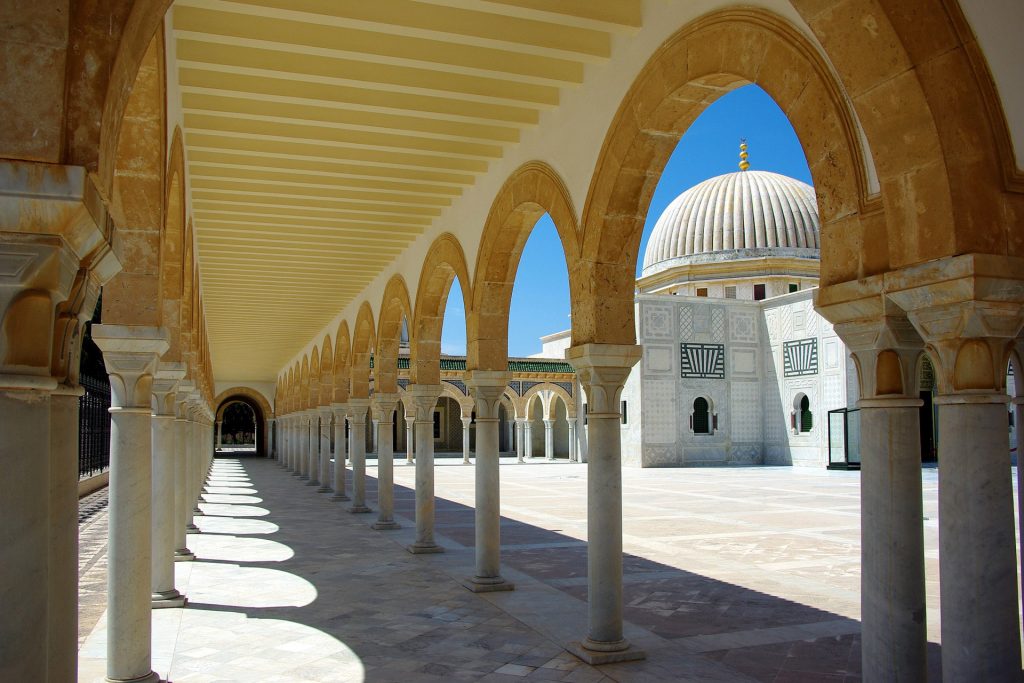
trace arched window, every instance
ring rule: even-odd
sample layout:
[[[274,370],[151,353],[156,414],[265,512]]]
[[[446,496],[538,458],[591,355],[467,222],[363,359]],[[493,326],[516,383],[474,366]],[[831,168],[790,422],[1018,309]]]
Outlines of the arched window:
[[[713,407],[709,400],[704,397],[697,397],[692,404],[692,411],[690,417],[690,423],[691,431],[695,434],[713,434],[715,429],[717,429],[717,415],[714,414]]]
[[[791,427],[794,434],[802,434],[811,432],[813,428],[813,414],[810,408],[810,401],[806,394],[800,393],[795,398],[793,404],[793,410],[791,414]]]
[[[800,410],[799,431],[802,433],[811,432],[813,425],[813,416],[810,407],[810,403],[808,398],[805,394],[800,401]]]

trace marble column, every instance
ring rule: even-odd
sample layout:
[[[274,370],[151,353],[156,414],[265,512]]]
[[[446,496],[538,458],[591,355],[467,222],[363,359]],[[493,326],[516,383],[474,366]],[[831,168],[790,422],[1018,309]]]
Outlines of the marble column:
[[[500,573],[500,493],[499,470],[499,413],[501,401],[509,376],[507,372],[475,371],[468,374],[467,383],[475,404],[477,433],[475,475],[475,573],[462,584],[474,592],[487,592],[513,590],[515,585],[505,580]]]
[[[190,561],[195,559],[195,555],[187,546],[187,528],[191,523],[190,506],[188,502],[188,440],[189,436],[188,407],[188,394],[192,389],[191,380],[183,380],[179,382],[175,400],[176,410],[174,424],[176,434],[175,441],[174,492],[175,518],[175,528],[174,557],[175,561]]]
[[[526,418],[515,418],[516,432],[516,444],[517,462],[523,464],[526,452]]]
[[[222,430],[223,420],[216,420],[216,448],[219,448],[223,446],[222,435]]]
[[[192,479],[190,483],[190,499],[192,506],[192,518],[206,514],[200,508],[202,490],[206,475],[206,460],[203,439],[204,428],[203,423],[204,418],[201,392],[193,392],[193,412],[192,435],[193,447],[192,451],[193,459]]]
[[[1024,394],[1024,372],[1019,365],[1014,368],[1016,373],[1014,378],[1017,397],[1012,399],[1016,437],[1017,473],[1018,492],[1024,491],[1024,448],[1021,447],[1024,443],[1024,425]],[[1024,520],[1024,497],[1018,494],[1018,519]],[[1020,542],[1019,547],[1020,560],[1024,563],[1024,542]],[[1020,577],[1021,583],[1020,588],[1022,597],[1024,594],[1024,572],[1021,572]]]
[[[371,417],[370,426],[371,431],[369,440],[371,445],[370,453],[376,454],[379,447],[379,421]]]
[[[381,393],[374,394],[372,401],[375,424],[377,428],[378,488],[378,519],[371,527],[378,530],[391,530],[401,528],[394,519],[393,468],[393,434],[394,416],[399,397],[397,393]]]
[[[467,465],[471,464],[470,457],[470,425],[472,421],[472,417],[462,417],[461,419],[463,428],[462,439],[463,460],[463,464]]]
[[[175,549],[177,518],[175,514],[175,493],[174,489],[177,466],[177,441],[175,393],[178,383],[185,376],[185,368],[183,363],[159,363],[152,388],[152,401],[153,411],[151,417],[152,447],[152,480],[151,563],[152,583],[151,600],[153,608],[184,607],[186,599],[175,587]]]
[[[630,345],[587,344],[568,348],[565,359],[573,365],[589,399],[589,422],[592,436],[587,479],[588,483],[588,636],[580,643],[570,643],[570,651],[589,663],[594,664],[642,659],[646,655],[630,645],[623,635],[621,436],[619,401],[622,389],[632,367],[642,355],[642,347]]]
[[[875,317],[836,324],[835,329],[855,357],[860,383],[861,519],[861,567],[862,669],[865,680],[924,681],[927,677],[927,631],[919,411],[923,403],[917,396],[917,367],[924,344],[907,318],[887,309],[879,298]],[[862,315],[865,308],[862,304],[856,312]]]
[[[304,410],[298,414],[297,418],[298,438],[298,448],[296,456],[297,462],[297,470],[299,474],[300,480],[308,481],[309,477],[309,451],[311,446],[310,437],[310,419],[308,413]]]
[[[195,482],[197,475],[196,411],[195,400],[195,390],[189,392],[184,403],[185,425],[184,453],[185,457],[185,507],[186,511],[185,534],[192,534],[199,533],[199,529],[194,523],[194,518],[196,507],[194,498]]]
[[[352,470],[352,504],[349,508],[350,513],[368,513],[372,511],[366,504],[365,494],[366,490],[366,420],[369,407],[369,398],[350,398],[348,402],[349,431],[350,435],[349,445]]]
[[[329,500],[336,501],[347,501],[351,499],[346,495],[346,445],[345,424],[347,405],[343,403],[335,403],[331,406],[334,417],[334,441],[335,445],[334,454],[334,494]]]
[[[316,491],[322,493],[332,493],[330,465],[331,453],[331,406],[324,405],[317,409],[319,416],[319,457],[318,461],[319,469],[319,480],[321,484]]]
[[[568,422],[568,431],[569,435],[568,440],[568,456],[570,462],[578,462],[576,431],[576,420],[575,416],[569,416],[567,420]]]
[[[300,411],[292,414],[290,421],[290,448],[291,452],[290,459],[290,467],[293,476],[301,478],[302,474],[301,467],[301,459],[302,441],[301,436],[303,419]]]
[[[933,266],[901,275],[908,288],[888,294],[904,310],[928,347],[936,373],[938,417],[939,503],[939,547],[942,651],[942,676],[944,681],[1017,681],[1021,673],[1017,564],[1012,483],[1008,473],[1006,362],[1013,344],[1024,325],[1024,303],[1021,261],[967,254]],[[917,285],[909,284],[941,272],[941,281]]]
[[[112,387],[109,506],[107,645],[107,680],[156,682],[160,679],[151,669],[151,604],[152,568],[151,563],[152,473],[151,388],[158,357],[169,348],[164,329],[137,326],[98,325],[92,329],[93,340],[102,351]]]
[[[271,459],[277,459],[277,443],[276,418],[267,418],[267,433],[268,437],[266,446],[267,450],[267,457]]]
[[[433,415],[441,390],[440,385],[408,385],[407,396],[412,404],[415,415],[414,421],[416,456],[415,461],[416,541],[406,549],[415,554],[444,552],[443,548],[436,543],[434,537],[434,480]]]
[[[533,459],[533,419],[528,417],[524,422],[524,453],[526,459]]]
[[[79,398],[84,392],[80,387],[61,384],[50,393],[50,409],[49,516],[50,536],[48,566],[48,636],[47,660],[49,681],[73,680],[77,674],[78,626],[78,573],[77,569],[78,547],[78,470]],[[0,429],[7,435],[8,426],[4,424]]]
[[[550,461],[554,459],[554,449],[553,430],[554,420],[545,419],[543,420],[545,432],[545,459]]]
[[[320,486],[319,475],[320,446],[321,446],[319,416],[317,409],[310,409],[307,411],[308,421],[308,432],[307,467],[308,477],[307,486]]]
[[[414,465],[414,418],[415,420],[414,414],[407,413],[405,414],[406,422],[406,465]]]

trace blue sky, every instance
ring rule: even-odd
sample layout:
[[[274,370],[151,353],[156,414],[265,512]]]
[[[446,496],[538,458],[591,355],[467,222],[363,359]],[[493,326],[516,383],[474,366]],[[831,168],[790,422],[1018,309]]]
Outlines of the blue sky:
[[[640,249],[641,260],[649,235],[662,211],[679,194],[705,179],[738,170],[739,138],[747,139],[752,170],[774,171],[810,183],[811,177],[799,140],[785,115],[765,92],[756,86],[745,86],[725,95],[705,110],[684,135],[668,162],[651,201]],[[557,232],[546,214],[536,225],[525,247],[517,274],[511,304],[509,331],[509,356],[525,356],[540,352],[539,336],[570,328],[567,270]],[[464,305],[459,287],[453,284],[447,304],[442,334],[442,353],[464,355],[466,346]]]

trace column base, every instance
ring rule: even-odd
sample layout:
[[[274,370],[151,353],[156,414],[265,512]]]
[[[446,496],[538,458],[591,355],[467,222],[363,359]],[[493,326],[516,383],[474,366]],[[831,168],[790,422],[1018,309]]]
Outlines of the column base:
[[[299,475],[300,480],[304,481],[308,481],[309,480],[309,476],[307,475]]]
[[[347,510],[351,513],[356,514],[363,514],[373,512],[368,506],[364,505],[353,505]]]
[[[204,516],[205,514],[203,511],[196,506],[192,512],[193,517],[194,516]]]
[[[406,547],[407,551],[413,554],[433,554],[445,552],[445,549],[435,543],[415,543]]]
[[[410,460],[406,460],[404,464],[407,465],[414,465],[415,463],[415,462]]]
[[[626,639],[612,643],[591,641],[589,638],[583,641],[572,641],[566,645],[566,650],[586,663],[592,665],[598,665],[642,660],[646,658],[646,653],[642,650],[632,647]]]
[[[318,480],[315,479],[311,479],[307,481],[305,485],[308,486],[318,486],[320,485]]]
[[[196,557],[194,553],[188,549],[185,548],[176,550],[174,554],[174,562],[190,561],[194,561]]]
[[[160,683],[161,680],[158,674],[152,671],[143,676],[130,679],[112,679],[107,676],[104,680],[108,683]]]
[[[329,486],[323,485],[318,488],[316,492],[321,493],[328,493],[333,492],[333,488]]]
[[[513,591],[516,586],[512,583],[507,581],[502,577],[479,577],[473,576],[462,581],[462,585],[469,590],[475,593],[482,593],[506,591]]]
[[[400,529],[401,525],[391,519],[390,521],[378,521],[370,525],[372,529],[379,530],[393,530]]]
[[[151,603],[152,609],[175,608],[183,608],[187,603],[187,598],[174,588],[170,591],[155,592],[151,594]]]
[[[336,502],[342,502],[352,500],[348,496],[343,493],[337,493],[328,499]]]
[[[197,534],[202,532],[198,527],[193,524],[186,525],[185,534]]]
[[[298,471],[293,471],[292,474],[292,476],[301,478],[302,474]]]

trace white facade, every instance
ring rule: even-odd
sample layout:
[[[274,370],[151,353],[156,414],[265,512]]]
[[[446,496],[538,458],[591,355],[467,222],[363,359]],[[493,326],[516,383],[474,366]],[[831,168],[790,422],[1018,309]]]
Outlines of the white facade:
[[[763,464],[826,466],[828,459],[827,411],[856,404],[856,379],[848,352],[828,323],[813,310],[813,289],[759,301],[672,296],[640,295],[637,299],[637,338],[644,348],[643,357],[632,372],[623,393],[627,418],[623,428],[623,459],[626,464],[640,467]],[[707,400],[709,419],[706,433],[694,424],[695,400]],[[811,419],[801,424],[801,398],[808,397]]]

